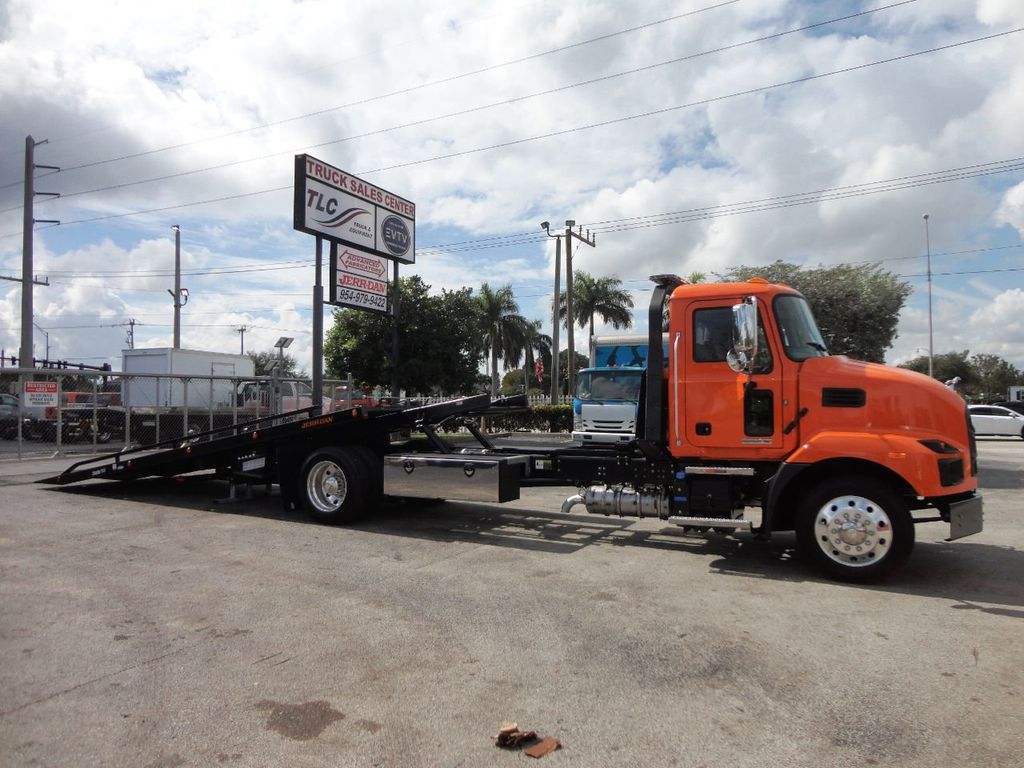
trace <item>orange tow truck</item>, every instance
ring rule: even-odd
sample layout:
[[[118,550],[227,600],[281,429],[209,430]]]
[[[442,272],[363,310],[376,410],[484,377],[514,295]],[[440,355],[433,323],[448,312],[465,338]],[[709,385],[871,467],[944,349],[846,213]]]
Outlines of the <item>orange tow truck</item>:
[[[231,482],[278,483],[286,508],[302,507],[322,523],[347,523],[374,512],[383,496],[499,502],[518,499],[520,486],[557,484],[577,487],[561,507],[566,513],[581,505],[594,514],[657,518],[692,531],[747,532],[763,540],[780,531],[795,531],[799,549],[829,577],[851,582],[882,578],[912,553],[916,524],[944,523],[951,541],[983,530],[983,501],[977,490],[977,450],[965,403],[959,395],[928,376],[830,354],[804,297],[790,287],[759,281],[691,285],[673,275],[657,275],[648,310],[649,359],[641,386],[634,439],[608,446],[543,448],[495,444],[476,427],[473,417],[525,404],[480,395],[428,406],[388,409],[347,408],[323,414],[313,407],[284,423],[256,422],[233,426],[234,435],[213,432],[83,461],[45,482],[63,484],[88,479],[124,480],[213,469]],[[480,447],[454,446],[442,433],[452,420],[462,420]],[[395,444],[388,436],[399,431],[422,433],[421,440]],[[668,343],[662,347],[662,319],[666,301],[669,315]]]
[[[563,508],[583,503],[590,512],[620,513],[624,510],[664,518],[689,528],[748,529],[765,538],[775,531],[795,530],[802,553],[832,577],[857,581],[881,576],[907,557],[913,548],[915,523],[948,522],[953,540],[982,530],[982,497],[977,491],[977,449],[964,399],[934,379],[911,371],[830,355],[805,298],[791,288],[755,279],[748,282],[689,284],[673,276],[658,276],[648,315],[653,338],[647,372],[661,370],[661,345],[655,342],[666,295],[669,309],[668,365],[660,383],[647,382],[635,445],[642,462],[622,452],[615,466],[587,456],[561,457],[559,473],[582,481],[598,475],[603,482],[584,486]],[[761,519],[756,528],[743,517],[747,507],[761,507]]]

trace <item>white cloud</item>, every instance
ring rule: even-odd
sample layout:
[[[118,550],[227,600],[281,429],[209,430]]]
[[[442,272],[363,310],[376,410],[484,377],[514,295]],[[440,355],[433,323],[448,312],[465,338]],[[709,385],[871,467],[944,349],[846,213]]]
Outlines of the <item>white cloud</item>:
[[[640,325],[650,273],[706,271],[781,259],[814,265],[878,260],[901,275],[924,273],[922,212],[930,214],[936,342],[1004,350],[1019,367],[1024,359],[1005,316],[990,313],[1024,286],[1024,272],[1001,272],[994,298],[959,272],[1020,268],[1014,251],[955,252],[1010,244],[1024,233],[1024,190],[1019,171],[938,184],[918,175],[1020,156],[1018,116],[1024,109],[1024,47],[1017,35],[678,110],[673,107],[1004,31],[1020,22],[1016,0],[935,0],[532,98],[525,96],[825,20],[832,5],[777,1],[731,5],[543,56],[535,54],[681,13],[674,3],[503,4],[395,2],[383,23],[378,7],[324,3],[252,2],[243,16],[229,5],[187,0],[128,5],[12,0],[0,22],[0,212],[0,257],[2,274],[20,274],[20,179],[24,136],[51,140],[37,149],[37,161],[65,168],[37,185],[65,197],[38,205],[37,218],[59,218],[66,224],[37,232],[37,273],[131,271],[131,278],[59,278],[36,292],[37,320],[68,355],[117,357],[128,318],[146,344],[169,343],[170,278],[140,272],[170,266],[169,224],[182,224],[185,270],[302,261],[282,271],[185,276],[193,297],[183,313],[184,343],[235,351],[244,324],[247,349],[293,334],[295,356],[308,367],[312,240],[291,230],[291,151],[306,151],[356,173],[400,165],[367,177],[417,202],[420,247],[523,233],[518,247],[470,250],[439,248],[404,270],[439,288],[513,283],[529,316],[547,316],[554,251],[538,224],[571,218],[598,231],[596,249],[581,248],[576,267],[621,277],[637,293]],[[917,276],[893,357],[928,343],[924,280]],[[658,226],[635,217],[774,198],[768,210]],[[11,283],[0,300],[0,343],[16,345],[20,327],[19,289]],[[845,187],[845,199],[787,206],[785,195]],[[858,185],[916,176],[907,188],[857,197]],[[58,329],[91,321],[103,329]],[[101,218],[150,209],[146,215]]]
[[[1016,229],[1020,236],[1024,238],[1024,181],[1010,188],[1003,196],[994,218],[997,223],[1007,224]]]

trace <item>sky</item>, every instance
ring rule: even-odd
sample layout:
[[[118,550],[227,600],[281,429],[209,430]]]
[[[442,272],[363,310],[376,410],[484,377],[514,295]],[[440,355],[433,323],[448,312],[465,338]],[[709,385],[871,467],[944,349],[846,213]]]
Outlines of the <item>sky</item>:
[[[416,204],[416,264],[401,266],[400,275],[418,274],[434,290],[511,284],[522,313],[551,331],[555,241],[539,225],[549,220],[553,234],[570,218],[594,237],[594,248],[574,241],[573,266],[599,276],[617,276],[635,297],[637,332],[645,332],[650,274],[720,274],[732,267],[785,261],[807,266],[877,263],[913,285],[886,362],[897,363],[928,353],[930,314],[934,352],[991,353],[1024,369],[1024,8],[1020,0],[869,2],[758,0],[603,1],[294,2],[250,0],[242,17],[235,3],[0,0],[0,277],[21,278],[26,136],[35,142],[36,171],[34,197],[34,267],[34,333],[35,356],[118,368],[131,329],[136,348],[170,346],[173,340],[174,224],[180,226],[182,279],[190,298],[181,311],[182,347],[222,351],[271,351],[279,336],[295,337],[289,352],[310,371],[315,239],[292,228],[294,156],[304,152]],[[0,279],[0,348],[17,355],[21,332],[21,283]],[[586,332],[575,332],[576,348],[586,351]]]

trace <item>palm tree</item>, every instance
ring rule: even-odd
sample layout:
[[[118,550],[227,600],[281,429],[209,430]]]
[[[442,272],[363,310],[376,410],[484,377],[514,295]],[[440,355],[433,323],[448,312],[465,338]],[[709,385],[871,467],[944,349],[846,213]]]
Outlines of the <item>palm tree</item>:
[[[524,349],[525,353],[524,368],[525,391],[529,390],[528,381],[533,372],[536,358],[535,352],[542,358],[551,354],[552,341],[551,337],[540,332],[542,321],[534,320],[527,323],[524,329]],[[518,365],[518,354],[514,363]]]
[[[608,277],[596,278],[584,271],[574,270],[573,311],[575,323],[582,329],[589,325],[589,337],[594,336],[595,316],[599,315],[604,323],[609,323],[616,329],[630,328],[632,324],[632,316],[633,300],[629,293],[621,288],[621,280],[616,277]],[[559,316],[564,320],[566,316],[566,296],[564,292],[560,296]]]
[[[514,298],[511,285],[505,285],[495,292],[488,284],[484,283],[477,298],[483,315],[483,343],[490,351],[491,396],[496,397],[499,389],[498,368],[498,358],[504,359],[506,370],[511,367],[510,362],[514,360],[516,365],[523,349],[526,335],[526,326],[530,324],[519,312],[519,307]]]

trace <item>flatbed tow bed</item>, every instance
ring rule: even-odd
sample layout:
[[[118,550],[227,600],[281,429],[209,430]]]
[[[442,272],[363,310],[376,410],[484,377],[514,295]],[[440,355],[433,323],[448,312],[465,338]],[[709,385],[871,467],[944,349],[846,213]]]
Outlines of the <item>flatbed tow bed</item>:
[[[219,429],[85,459],[75,463],[57,475],[38,481],[45,484],[64,485],[90,480],[128,481],[155,476],[169,477],[210,470],[232,483],[279,484],[284,505],[291,510],[300,506],[326,522],[346,522],[356,518],[383,495],[503,502],[518,499],[520,483],[531,474],[533,454],[541,454],[540,467],[551,468],[553,451],[496,448],[472,420],[463,422],[480,445],[474,448],[456,447],[438,434],[446,421],[498,414],[527,406],[523,396],[492,400],[485,394],[428,405],[397,409],[364,409],[359,407],[317,415],[306,409],[249,421]],[[401,444],[390,443],[391,434],[418,431],[426,438]],[[559,481],[542,470],[539,482]]]

